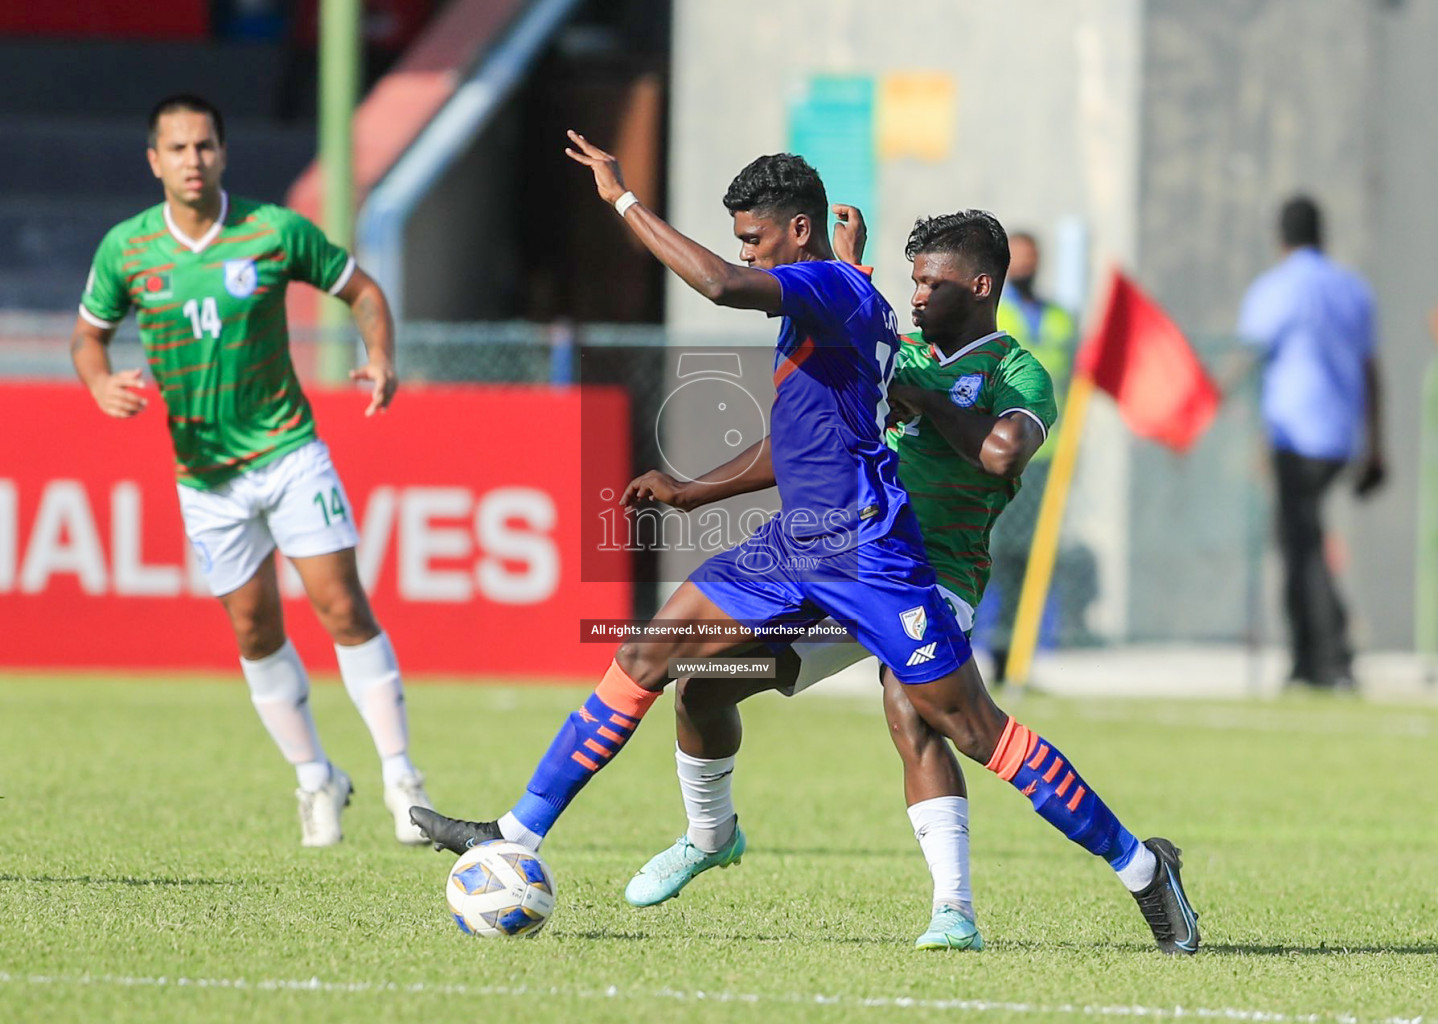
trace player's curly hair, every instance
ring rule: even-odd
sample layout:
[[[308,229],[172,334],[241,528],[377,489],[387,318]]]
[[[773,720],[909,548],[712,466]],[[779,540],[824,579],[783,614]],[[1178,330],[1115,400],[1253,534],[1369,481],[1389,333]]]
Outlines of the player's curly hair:
[[[222,147],[225,143],[225,129],[223,117],[216,106],[204,98],[194,94],[178,93],[164,97],[152,107],[148,121],[148,142],[150,147],[154,148],[158,135],[159,120],[166,114],[181,110],[208,115],[214,127],[216,140]]]
[[[994,281],[993,298],[997,299],[1008,270],[1010,259],[1008,237],[1001,223],[987,210],[969,209],[916,220],[905,248],[905,256],[912,261],[919,253],[942,253],[961,257],[977,273],[988,274]]]
[[[731,214],[741,211],[792,217],[800,213],[806,214],[821,232],[827,224],[828,202],[825,187],[817,172],[802,157],[792,154],[783,153],[757,157],[733,179],[723,199],[724,205]]]

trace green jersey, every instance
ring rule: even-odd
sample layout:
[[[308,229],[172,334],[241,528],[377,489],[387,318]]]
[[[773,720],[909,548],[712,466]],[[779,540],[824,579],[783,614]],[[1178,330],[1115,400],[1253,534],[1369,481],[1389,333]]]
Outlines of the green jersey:
[[[929,560],[940,582],[973,607],[977,607],[991,572],[989,541],[992,526],[1019,488],[1019,483],[988,474],[970,464],[921,418],[888,430],[885,440],[899,453],[899,479],[908,492],[920,525]],[[1047,433],[1057,416],[1051,377],[1037,359],[1008,335],[998,331],[946,357],[918,335],[904,336],[898,355],[893,383],[946,393],[954,405],[993,417],[1018,410],[1035,418]]]
[[[109,230],[97,251],[80,308],[81,316],[98,327],[114,327],[134,307],[143,348],[166,406],[179,483],[207,490],[246,470],[266,464],[316,438],[313,416],[290,358],[285,303],[287,284],[294,279],[336,294],[353,274],[353,259],[304,217],[284,207],[224,196],[219,220],[201,240],[188,239],[173,223],[166,204],[157,205]]]

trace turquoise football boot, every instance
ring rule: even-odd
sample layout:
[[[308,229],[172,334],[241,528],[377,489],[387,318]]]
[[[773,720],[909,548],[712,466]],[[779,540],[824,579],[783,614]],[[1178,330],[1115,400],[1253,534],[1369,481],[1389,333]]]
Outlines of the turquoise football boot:
[[[712,868],[739,864],[746,848],[745,835],[736,823],[733,836],[719,851],[712,853],[701,851],[684,836],[679,837],[672,846],[654,857],[629,881],[624,894],[626,901],[637,907],[645,907],[659,904],[675,896],[697,875]]]
[[[916,948],[929,950],[936,949],[973,950],[983,950],[984,942],[974,922],[959,910],[948,906],[941,906],[935,911],[926,931],[915,942]]]

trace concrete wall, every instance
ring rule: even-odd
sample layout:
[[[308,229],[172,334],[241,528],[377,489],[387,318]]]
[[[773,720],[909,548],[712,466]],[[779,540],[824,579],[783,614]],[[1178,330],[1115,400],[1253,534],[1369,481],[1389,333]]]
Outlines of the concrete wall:
[[[1276,259],[1277,206],[1296,190],[1307,190],[1323,203],[1334,257],[1362,267],[1371,247],[1369,226],[1374,196],[1366,186],[1372,160],[1376,20],[1372,0],[1206,0],[1201,6],[1179,0],[1148,0],[1144,49],[1138,257],[1145,283],[1190,332],[1232,332],[1239,298],[1255,274]]]
[[[1336,542],[1361,646],[1406,647],[1412,643],[1419,382],[1433,354],[1420,326],[1425,306],[1438,298],[1438,216],[1430,199],[1438,143],[1431,103],[1438,97],[1438,10],[1430,3],[1314,0],[1148,0],[1145,18],[1137,261],[1142,280],[1188,330],[1199,333],[1231,332],[1242,293],[1252,278],[1276,259],[1276,212],[1283,199],[1301,189],[1319,199],[1327,216],[1328,249],[1334,257],[1364,272],[1379,292],[1392,485],[1373,501],[1357,507],[1341,486],[1332,503]],[[1156,608],[1135,577],[1134,609]],[[1148,450],[1135,463],[1136,478],[1159,456]],[[1267,590],[1276,595],[1276,567],[1269,565]]]
[[[1147,0],[1145,20],[1136,269],[1143,283],[1192,335],[1231,335],[1241,294],[1255,275],[1276,258],[1275,221],[1278,204],[1301,188],[1325,202],[1336,257],[1361,265],[1371,244],[1367,227],[1373,198],[1365,184],[1371,149],[1364,111],[1370,106],[1375,63],[1372,6],[1367,0],[1215,0],[1199,6],[1179,0]],[[1130,573],[1130,626],[1133,636],[1150,637],[1187,629],[1202,637],[1244,628],[1264,640],[1281,641],[1284,635],[1279,600],[1281,576],[1271,543],[1267,493],[1255,503],[1249,488],[1217,484],[1264,477],[1267,461],[1255,421],[1232,427],[1251,410],[1231,401],[1218,426],[1188,460],[1190,473],[1208,472],[1215,485],[1195,490],[1166,470],[1173,459],[1154,446],[1134,446],[1130,492],[1134,546],[1146,553],[1143,567]],[[1207,602],[1174,601],[1174,580],[1201,581]],[[1237,460],[1224,474],[1221,459]]]
[[[1370,229],[1373,238],[1365,261],[1378,293],[1383,333],[1383,363],[1392,481],[1386,494],[1355,518],[1353,592],[1375,645],[1407,647],[1411,640],[1417,495],[1420,381],[1432,365],[1435,350],[1421,323],[1428,309],[1438,302],[1438,206],[1433,200],[1438,154],[1438,116],[1433,113],[1438,96],[1438,5],[1421,0],[1409,0],[1383,7],[1375,40],[1379,70],[1372,110],[1381,117],[1374,134],[1368,186],[1375,196]]]
[[[1033,226],[1043,235],[1063,216],[1081,215],[1094,229],[1096,247],[1126,257],[1135,237],[1131,202],[1137,168],[1138,0],[1084,0],[1056,5],[1049,0],[1013,0],[998,5],[977,0],[911,0],[902,4],[835,3],[830,0],[676,0],[669,209],[677,226],[727,255],[737,251],[721,199],[732,176],[755,156],[786,149],[788,100],[811,74],[879,74],[930,70],[950,74],[958,85],[953,148],[946,159],[931,164],[907,157],[880,163],[877,186],[879,235],[871,240],[868,258],[878,265],[876,281],[902,314],[910,289],[902,248],[915,216],[974,206],[990,208],[1010,227]],[[668,323],[682,330],[766,330],[762,322],[713,308],[671,281]]]
[[[1335,537],[1361,646],[1407,647],[1412,641],[1419,382],[1434,353],[1422,330],[1422,312],[1438,298],[1438,205],[1430,202],[1438,149],[1433,107],[1438,91],[1438,5],[1424,0],[1040,0],[918,0],[888,5],[827,0],[676,0],[669,209],[677,226],[725,254],[736,251],[720,199],[731,176],[753,156],[786,147],[788,100],[810,75],[942,71],[958,83],[954,150],[935,164],[905,158],[879,163],[876,195],[879,233],[870,243],[878,284],[902,313],[909,291],[902,246],[914,215],[969,206],[987,206],[1011,228],[1033,226],[1052,253],[1056,223],[1076,217],[1090,230],[1089,261],[1126,265],[1196,338],[1231,333],[1243,288],[1273,260],[1276,206],[1294,190],[1309,190],[1326,206],[1331,252],[1373,280],[1381,306],[1392,484],[1376,501],[1359,507],[1344,495],[1334,502]],[[1206,496],[1208,511],[1191,501],[1197,476],[1212,472],[1250,488],[1254,451],[1235,451],[1250,424],[1213,438],[1223,450],[1182,465],[1150,446],[1131,443],[1101,401],[1086,444],[1070,525],[1098,554],[1106,596],[1097,630],[1110,635],[1160,635],[1188,617],[1193,637],[1229,635],[1256,622],[1270,639],[1280,635],[1271,554],[1260,585],[1239,580],[1267,539],[1261,501],[1251,509],[1235,491]],[[753,316],[711,308],[670,278],[668,320],[682,334],[766,335],[770,327]],[[1209,607],[1188,616],[1164,600],[1167,582],[1205,573]],[[1183,537],[1163,556],[1154,531]],[[1192,536],[1174,527],[1187,516]],[[1268,601],[1245,593],[1267,587]]]

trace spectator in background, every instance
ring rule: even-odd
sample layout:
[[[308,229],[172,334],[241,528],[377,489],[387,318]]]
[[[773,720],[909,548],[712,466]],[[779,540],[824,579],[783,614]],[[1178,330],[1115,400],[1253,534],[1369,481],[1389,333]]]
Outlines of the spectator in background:
[[[1385,477],[1373,299],[1370,287],[1359,275],[1334,263],[1323,252],[1322,214],[1313,199],[1298,195],[1284,204],[1278,220],[1283,259],[1251,284],[1240,311],[1238,333],[1258,350],[1262,363],[1262,413],[1272,453],[1278,491],[1278,533],[1285,570],[1285,601],[1292,655],[1291,680],[1316,688],[1351,689],[1354,684],[1346,613],[1324,555],[1321,503],[1326,491],[1345,466],[1358,455],[1355,492],[1363,498],[1380,486]]]
[[[1053,380],[1055,397],[1061,403],[1070,380],[1076,345],[1076,323],[1070,312],[1038,295],[1034,289],[1041,254],[1036,238],[1028,232],[1010,234],[1010,270],[997,312],[997,327],[1034,355]],[[1055,444],[1041,446],[1027,465],[1024,486],[1014,498],[1004,519],[995,526],[992,537],[993,579],[997,586],[1000,611],[990,640],[995,663],[994,680],[1004,682],[1013,627],[1034,530]]]

